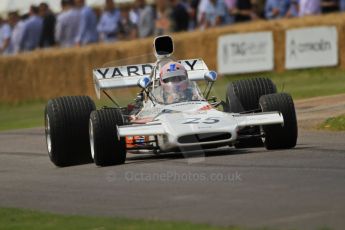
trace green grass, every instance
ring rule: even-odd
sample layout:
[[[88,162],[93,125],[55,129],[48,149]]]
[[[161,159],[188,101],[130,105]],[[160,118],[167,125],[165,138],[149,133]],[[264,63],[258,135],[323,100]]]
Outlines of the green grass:
[[[74,216],[61,215],[11,208],[0,208],[0,229],[5,230],[12,230],[23,229],[27,230],[54,229],[60,230],[62,229],[66,230],[70,229],[77,230],[79,229],[84,230],[90,229],[97,230],[118,229],[123,230],[150,230],[154,229],[165,230],[172,230],[176,229],[183,230],[240,230],[244,228],[230,227],[224,228],[200,224],[194,224],[183,222],[171,222],[147,220],[136,220],[117,218],[96,217]]]
[[[44,116],[44,112],[45,102],[39,101],[33,102],[22,103],[14,105],[0,105],[0,130],[6,130],[22,128],[28,128],[40,126],[43,126],[44,122],[43,118]]]
[[[46,101],[32,101],[30,102],[25,102],[11,105],[9,104],[0,104],[0,131],[5,130],[20,129],[44,126],[44,112]],[[102,105],[106,105],[110,106],[109,101],[102,100],[96,102],[97,107],[101,107]]]
[[[229,82],[240,79],[262,76],[271,78],[277,86],[279,91],[283,91],[288,92],[292,95],[294,99],[310,98],[311,97],[331,95],[345,93],[345,71],[337,68],[325,68],[321,69],[300,70],[292,71],[288,71],[284,73],[274,73],[252,74],[228,76],[220,77],[215,86],[211,95],[217,96],[220,100],[225,98],[226,86]],[[43,126],[43,114],[45,102],[40,101],[38,102],[31,102],[14,105],[8,105],[0,104],[0,130],[4,130],[35,127],[39,126]],[[128,102],[133,101],[135,94],[135,90],[128,91],[116,91],[115,96],[119,102]],[[101,102],[96,102],[99,108],[105,100]],[[109,105],[109,101],[105,104]]]
[[[0,208],[0,230],[23,230],[21,229],[29,230],[62,230],[60,229],[69,230],[105,230],[109,229],[114,230],[118,229],[121,230],[150,230],[154,229],[165,230],[242,230],[248,230],[248,228],[234,227],[221,227],[202,224],[194,224],[186,222],[161,221],[155,220],[144,220],[108,217],[96,217],[73,215],[67,215],[55,214],[24,209],[10,208]],[[272,228],[259,227],[261,228],[249,228],[253,230],[272,230]],[[331,230],[331,228],[325,227],[321,227],[314,230]]]
[[[337,117],[335,117],[329,118],[320,125],[319,126],[320,129],[334,131],[345,131],[345,114]]]

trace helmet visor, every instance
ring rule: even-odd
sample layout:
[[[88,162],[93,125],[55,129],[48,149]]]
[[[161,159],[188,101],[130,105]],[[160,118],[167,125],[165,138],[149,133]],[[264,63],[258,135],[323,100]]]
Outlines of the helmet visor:
[[[176,83],[187,80],[187,76],[179,75],[181,76],[175,76],[168,78],[163,79],[163,82],[166,83],[170,83],[170,82],[172,83]]]

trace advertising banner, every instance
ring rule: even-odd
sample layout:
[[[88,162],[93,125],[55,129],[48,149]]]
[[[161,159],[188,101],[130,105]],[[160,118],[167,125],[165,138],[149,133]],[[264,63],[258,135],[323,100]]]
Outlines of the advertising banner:
[[[274,53],[273,36],[272,32],[256,32],[254,33],[250,33],[230,35],[220,36],[218,39],[218,69],[219,73],[224,74],[246,73],[266,71],[270,71],[274,69]]]
[[[316,67],[335,66],[338,64],[339,57],[338,56],[338,35],[336,27],[333,26],[329,27],[316,27],[297,29],[291,29],[286,32],[286,46],[285,63],[286,69],[295,69]]]

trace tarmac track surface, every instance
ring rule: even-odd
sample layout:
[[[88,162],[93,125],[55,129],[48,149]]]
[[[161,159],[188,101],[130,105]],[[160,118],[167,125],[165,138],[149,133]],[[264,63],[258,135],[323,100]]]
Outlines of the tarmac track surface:
[[[142,155],[129,155],[125,165],[111,167],[99,168],[92,164],[57,169],[48,159],[42,127],[33,129],[0,132],[0,207],[19,207],[68,214],[77,214],[170,220],[178,220],[219,225],[237,225],[251,227],[266,226],[281,229],[318,229],[325,226],[343,230],[345,226],[345,132],[320,132],[301,130],[297,147],[291,150],[277,151],[267,151],[263,148],[241,150],[229,149],[215,150],[186,157],[181,154],[170,154],[162,156]],[[301,128],[309,129],[326,117],[345,113],[345,95],[303,100],[296,103]]]
[[[281,151],[267,151],[263,148],[244,150],[227,149],[207,152],[205,157],[198,155],[198,158],[187,158],[180,154],[169,154],[165,156],[139,155],[129,155],[125,165],[111,167],[99,168],[92,164],[57,169],[49,160],[46,151],[42,127],[34,129],[14,131],[0,133],[0,207],[20,207],[60,213],[157,219],[166,220],[181,220],[219,225],[237,225],[253,227],[263,226],[276,227],[280,229],[317,229],[323,226],[328,226],[334,229],[345,229],[345,215],[345,133],[336,133],[301,131],[298,145],[296,149]]]

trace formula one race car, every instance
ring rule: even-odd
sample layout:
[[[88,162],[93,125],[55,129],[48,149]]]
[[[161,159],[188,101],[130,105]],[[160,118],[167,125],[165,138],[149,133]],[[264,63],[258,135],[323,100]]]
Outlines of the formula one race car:
[[[202,150],[227,146],[239,148],[245,148],[265,146],[267,150],[276,149],[288,149],[296,146],[298,131],[294,104],[290,95],[285,93],[277,93],[276,87],[272,81],[266,78],[256,78],[232,82],[227,86],[226,101],[219,101],[215,98],[209,99],[210,90],[217,79],[217,72],[209,71],[202,59],[196,59],[175,61],[171,59],[174,47],[172,38],[168,36],[159,36],[154,41],[155,63],[95,69],[93,75],[94,84],[98,98],[102,92],[114,102],[114,107],[107,107],[97,110],[93,101],[88,96],[68,96],[49,100],[45,110],[45,129],[47,146],[50,159],[57,166],[67,166],[93,162],[99,166],[117,165],[125,162],[127,152],[160,154],[170,152],[185,152],[193,150]],[[140,92],[136,98],[135,103],[123,108],[108,94],[107,90],[127,87],[140,87]],[[205,90],[201,93],[196,81],[206,80]]]

